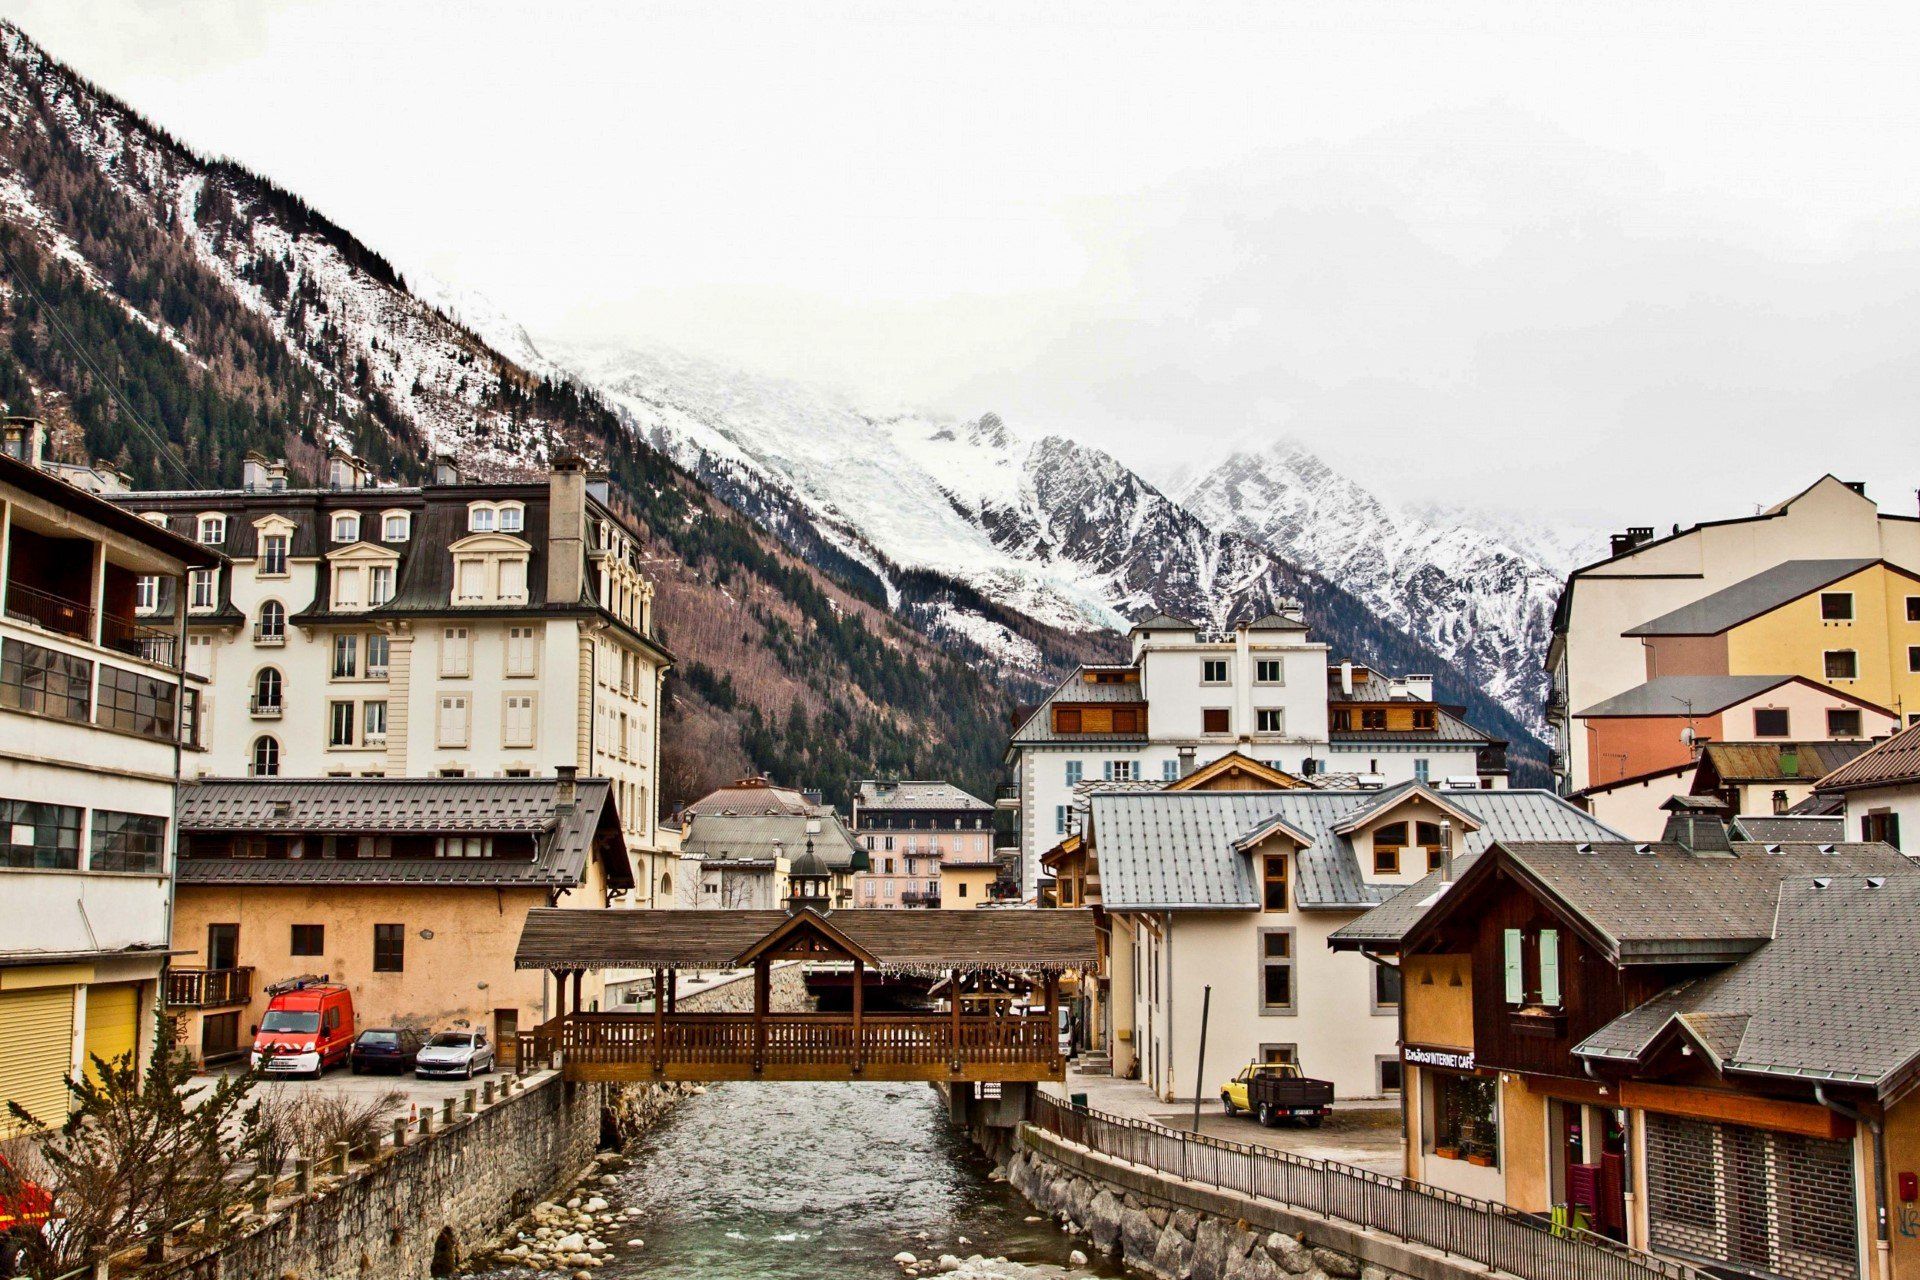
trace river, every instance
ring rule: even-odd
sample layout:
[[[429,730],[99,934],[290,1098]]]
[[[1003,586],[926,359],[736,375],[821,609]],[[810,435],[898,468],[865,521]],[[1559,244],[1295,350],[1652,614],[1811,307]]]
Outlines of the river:
[[[728,1083],[686,1100],[627,1154],[632,1160],[608,1196],[615,1208],[637,1208],[639,1217],[607,1234],[617,1247],[613,1261],[593,1274],[599,1280],[898,1280],[903,1273],[892,1257],[903,1250],[924,1258],[983,1256],[957,1273],[962,1280],[1040,1280],[1044,1277],[1122,1275],[1103,1261],[1067,1270],[1064,1266],[1077,1243],[1046,1222],[1024,1221],[1035,1210],[1005,1183],[990,1180],[991,1163],[949,1126],[942,1097],[923,1084]],[[631,1236],[645,1239],[641,1249],[621,1246]]]

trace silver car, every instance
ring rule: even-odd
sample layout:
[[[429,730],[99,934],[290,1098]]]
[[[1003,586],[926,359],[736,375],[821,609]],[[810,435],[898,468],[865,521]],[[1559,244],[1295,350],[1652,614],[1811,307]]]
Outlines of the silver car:
[[[415,1061],[415,1074],[419,1077],[451,1077],[468,1078],[493,1071],[495,1067],[495,1049],[485,1033],[480,1031],[456,1030],[434,1033],[419,1051]]]

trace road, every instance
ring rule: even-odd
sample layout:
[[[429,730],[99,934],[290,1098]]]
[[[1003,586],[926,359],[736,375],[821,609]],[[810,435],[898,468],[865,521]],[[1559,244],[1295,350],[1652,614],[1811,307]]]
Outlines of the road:
[[[320,1080],[275,1078],[262,1081],[253,1090],[281,1090],[295,1097],[331,1093],[354,1099],[375,1099],[389,1092],[400,1094],[400,1101],[385,1112],[385,1118],[406,1117],[415,1106],[420,1110],[434,1109],[437,1119],[444,1100],[451,1098],[458,1104],[468,1088],[479,1088],[490,1079],[498,1090],[503,1086],[506,1074],[498,1071],[468,1081],[456,1079],[418,1079],[410,1073],[403,1075],[380,1074],[354,1075],[344,1066],[327,1072]],[[219,1075],[196,1076],[194,1084],[211,1084]],[[547,1073],[537,1073],[524,1081],[531,1084]],[[220,1075],[239,1074],[236,1069]]]

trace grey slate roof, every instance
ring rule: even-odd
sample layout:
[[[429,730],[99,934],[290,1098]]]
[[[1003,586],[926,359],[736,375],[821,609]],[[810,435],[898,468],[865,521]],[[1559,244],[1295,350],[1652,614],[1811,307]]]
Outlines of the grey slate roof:
[[[1272,612],[1255,619],[1246,625],[1249,631],[1309,631],[1308,624],[1299,617],[1276,612]]]
[[[1378,802],[1383,792],[1302,789],[1273,792],[1186,792],[1098,793],[1091,798],[1092,827],[1104,906],[1110,910],[1181,909],[1254,909],[1260,901],[1249,855],[1235,850],[1234,841],[1277,816],[1313,836],[1313,843],[1300,852],[1293,870],[1295,897],[1302,908],[1356,908],[1379,903],[1394,890],[1365,882],[1351,841],[1333,830],[1347,817]],[[1445,801],[1473,815],[1482,827],[1460,837],[1460,850],[1477,851],[1495,839],[1618,839],[1618,834],[1548,792],[1533,790],[1443,792]]]
[[[1097,665],[1082,665],[1077,667],[1052,693],[1033,710],[1012,736],[1009,748],[1036,743],[1070,741],[1078,743],[1127,742],[1145,742],[1145,733],[1072,734],[1064,735],[1054,732],[1051,708],[1056,704],[1107,703],[1144,705],[1145,699],[1139,683],[1088,683],[1082,676],[1089,671],[1132,669],[1128,667]]]
[[[556,808],[557,779],[401,778],[377,779],[248,779],[208,779],[181,788],[179,830],[184,836],[258,833],[315,834],[529,834],[536,838],[533,858],[269,858],[181,857],[178,875],[182,884],[437,884],[571,887],[583,881],[590,857],[603,845],[608,883],[621,888],[633,884],[607,779],[579,779],[572,807]]]
[[[1768,815],[1764,816],[1741,816],[1733,819],[1733,839],[1762,843],[1815,842],[1836,843],[1845,840],[1845,826],[1843,818],[1836,816],[1821,816]]]
[[[1904,1087],[1920,1057],[1920,1005],[1911,994],[1920,986],[1920,949],[1912,946],[1914,921],[1920,918],[1920,873],[1888,875],[1877,885],[1862,875],[1788,879],[1779,886],[1777,919],[1764,946],[1728,968],[1674,988],[1606,1025],[1574,1050],[1595,1062],[1639,1062],[1670,1027],[1690,1035],[1712,1054],[1723,1071],[1871,1087],[1883,1099]]]
[[[1894,875],[1912,871],[1917,864],[1886,844],[1734,844],[1732,856],[1693,856],[1674,844],[1594,844],[1584,852],[1571,843],[1501,843],[1501,852],[1525,877],[1539,884],[1595,932],[1619,962],[1727,962],[1760,947],[1772,934],[1780,883],[1795,876]]]
[[[1194,623],[1174,617],[1164,612],[1157,611],[1133,623],[1129,633],[1145,630],[1176,630],[1197,632],[1200,628]]]
[[[1455,854],[1452,882],[1443,884],[1444,871],[1435,871],[1332,933],[1328,945],[1335,950],[1364,950],[1390,953],[1396,951],[1402,938],[1424,915],[1427,909],[1440,899],[1479,858],[1480,851]]]
[[[1799,678],[1791,675],[1742,675],[1738,676],[1674,676],[1658,677],[1575,713],[1578,717],[1710,715]]]
[[[1870,559],[1789,560],[1622,633],[1627,636],[1713,636],[1880,562]]]
[[[863,810],[911,811],[938,810],[992,811],[993,806],[948,782],[932,780],[903,780],[895,782],[864,780],[858,784],[859,807]]]
[[[793,862],[803,857],[811,840],[813,851],[833,870],[845,871],[850,865],[856,848],[853,836],[834,814],[724,814],[709,812],[693,816],[682,839],[682,855],[710,862],[771,859],[778,854]],[[817,823],[819,831],[808,832],[809,823]]]

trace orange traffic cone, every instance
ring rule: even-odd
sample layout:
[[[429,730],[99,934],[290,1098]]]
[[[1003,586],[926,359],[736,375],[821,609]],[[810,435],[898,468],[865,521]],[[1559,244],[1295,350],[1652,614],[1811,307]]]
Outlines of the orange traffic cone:
[[[418,1110],[417,1103],[410,1103],[410,1108],[408,1120],[408,1125],[410,1129],[418,1125]]]

